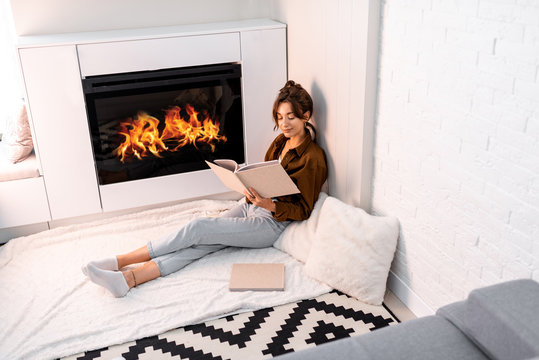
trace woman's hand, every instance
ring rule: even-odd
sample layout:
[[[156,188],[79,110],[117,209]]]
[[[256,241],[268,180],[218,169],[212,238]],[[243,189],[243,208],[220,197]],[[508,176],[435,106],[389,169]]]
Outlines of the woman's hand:
[[[264,198],[259,195],[251,186],[248,191],[244,189],[244,195],[255,205],[266,209],[270,211],[271,212],[275,212],[276,208],[275,204],[272,200],[271,198]]]

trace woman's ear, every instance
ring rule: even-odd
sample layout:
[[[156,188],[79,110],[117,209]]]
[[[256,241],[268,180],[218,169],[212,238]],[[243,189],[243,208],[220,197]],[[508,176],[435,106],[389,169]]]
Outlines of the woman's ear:
[[[306,111],[303,115],[303,119],[307,121],[309,120],[311,116],[311,112],[310,111]]]

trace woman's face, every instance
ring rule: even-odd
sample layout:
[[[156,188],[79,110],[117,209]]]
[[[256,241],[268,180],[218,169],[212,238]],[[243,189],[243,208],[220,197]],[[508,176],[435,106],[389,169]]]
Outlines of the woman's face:
[[[283,102],[278,106],[277,113],[277,123],[284,136],[288,138],[295,138],[302,139],[305,133],[305,123],[307,120],[296,117],[293,112],[291,105],[287,102]]]

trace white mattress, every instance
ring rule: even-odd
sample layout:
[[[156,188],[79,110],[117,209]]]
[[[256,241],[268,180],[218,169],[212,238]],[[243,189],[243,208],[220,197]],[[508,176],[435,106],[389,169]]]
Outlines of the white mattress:
[[[0,248],[0,359],[53,359],[159,334],[174,328],[202,322],[221,316],[294,302],[315,297],[328,292],[332,289],[308,277],[303,271],[303,265],[286,254],[274,248],[254,249],[227,248],[207,256],[170,275],[145,283],[133,289],[123,298],[115,298],[106,290],[94,284],[82,274],[80,267],[90,260],[125,252],[145,245],[148,241],[177,229],[196,217],[217,215],[236,204],[231,201],[201,200],[82,224],[60,227],[40,233],[11,240]],[[248,291],[234,292],[227,290],[233,263],[284,263],[285,267],[285,291]]]
[[[6,149],[5,145],[0,140],[0,182],[36,177],[40,176],[38,163],[36,156],[33,151],[28,158],[21,162],[14,164],[10,162],[5,154]]]

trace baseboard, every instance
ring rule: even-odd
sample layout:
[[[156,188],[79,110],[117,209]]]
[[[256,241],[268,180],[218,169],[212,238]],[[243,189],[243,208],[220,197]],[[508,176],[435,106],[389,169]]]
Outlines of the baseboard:
[[[429,306],[411,289],[405,284],[406,283],[391,271],[389,273],[387,286],[396,297],[412,312],[418,317],[433,315],[436,312]]]
[[[43,222],[45,223],[40,223],[20,226],[0,229],[0,244],[5,243],[14,238],[31,235],[43,231],[48,230],[49,226],[47,222]]]

